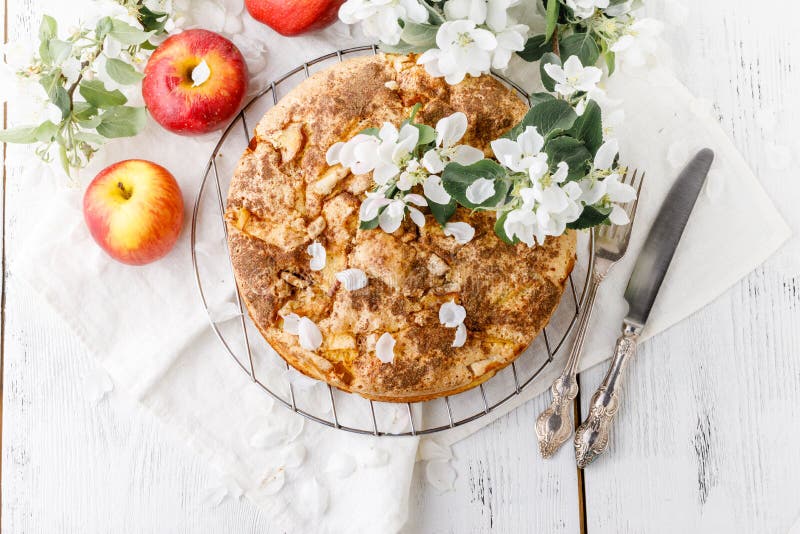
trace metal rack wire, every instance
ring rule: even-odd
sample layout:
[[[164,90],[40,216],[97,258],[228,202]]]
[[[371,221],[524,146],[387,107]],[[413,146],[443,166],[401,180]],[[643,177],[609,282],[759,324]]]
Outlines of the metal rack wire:
[[[397,404],[369,401],[321,383],[315,384],[327,388],[326,407],[312,406],[305,398],[314,387],[301,379],[278,354],[271,350],[247,317],[235,281],[226,242],[227,230],[224,220],[224,196],[235,162],[250,142],[249,119],[252,124],[279,100],[279,93],[286,86],[293,87],[294,78],[305,79],[318,69],[349,56],[379,53],[375,45],[342,50],[316,58],[297,67],[271,83],[252,99],[225,130],[210,157],[201,181],[193,211],[191,242],[192,259],[199,294],[213,330],[225,350],[254,383],[278,403],[311,420],[327,426],[356,433],[380,436],[402,436],[430,434],[463,425],[487,415],[519,394],[551,364],[572,331],[579,311],[587,295],[587,282],[591,275],[592,245],[590,237],[584,258],[579,259],[579,265],[586,265],[586,271],[570,275],[567,290],[552,320],[542,333],[518,359],[487,382],[467,392],[420,403],[406,403],[403,409],[407,418],[397,423]],[[502,76],[495,74],[498,79],[519,93],[522,99],[530,101],[521,87]],[[243,136],[231,135],[239,127]]]

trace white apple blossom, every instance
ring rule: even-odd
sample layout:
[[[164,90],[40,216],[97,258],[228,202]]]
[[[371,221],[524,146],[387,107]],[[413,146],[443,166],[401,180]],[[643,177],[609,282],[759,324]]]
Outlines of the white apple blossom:
[[[457,112],[438,121],[435,128],[436,132],[436,147],[426,152],[422,161],[427,170],[434,175],[443,171],[447,163],[454,162],[464,165],[470,165],[483,159],[483,152],[471,146],[457,144],[465,135],[468,125],[467,116],[462,112]]]
[[[378,217],[380,228],[387,233],[393,233],[399,228],[405,216],[407,210],[410,217],[414,223],[421,228],[425,226],[425,218],[421,211],[411,204],[422,207],[427,206],[425,198],[417,194],[407,194],[402,197],[391,199],[383,199],[387,202],[381,202],[385,207]],[[374,216],[370,219],[361,218],[362,222],[374,219]],[[372,214],[371,212],[364,215],[368,216]],[[364,203],[361,204],[363,209]]]
[[[347,24],[361,22],[366,37],[376,37],[386,44],[395,45],[399,43],[402,31],[399,20],[405,20],[417,23],[428,22],[428,13],[425,7],[416,0],[347,0],[340,8],[338,14],[341,21]]]
[[[640,67],[645,65],[651,57],[655,56],[659,48],[659,36],[663,29],[663,23],[654,19],[647,18],[637,20],[625,28],[622,36],[610,47],[611,51],[615,52],[622,63],[628,64],[634,67]]]
[[[465,194],[468,201],[475,205],[479,205],[495,195],[496,191],[494,181],[483,177],[477,179],[467,187]]]
[[[555,173],[548,173],[538,178],[532,179],[532,187],[521,189],[520,194],[527,205],[536,201],[537,207],[537,213],[541,212],[556,213],[560,212],[566,208],[568,204],[568,198],[566,192],[562,189],[561,185],[567,178],[569,169],[568,164],[564,162],[560,162]]]
[[[516,141],[502,138],[491,142],[491,146],[497,160],[505,167],[515,172],[529,172],[533,175],[543,176],[547,169],[547,154],[542,152],[544,145],[544,139],[539,133],[535,126],[527,126],[523,133],[518,136]]]
[[[363,174],[373,171],[373,178],[377,184],[383,186],[400,174],[406,164],[410,161],[411,153],[416,146],[419,138],[419,131],[415,126],[408,124],[398,131],[396,127],[387,121],[380,130],[378,136],[359,134],[346,142],[339,142],[330,147],[326,154],[326,159],[329,165],[341,164],[344,168],[348,168],[355,174]]]
[[[544,66],[545,72],[556,82],[555,91],[564,96],[569,97],[578,92],[589,92],[595,90],[597,83],[602,79],[602,72],[599,68],[592,66],[584,67],[578,57],[574,55],[568,58],[563,67],[556,64],[548,64]]]
[[[529,27],[523,24],[517,24],[508,14],[509,8],[520,3],[520,0],[449,0],[444,7],[445,16],[449,20],[466,19],[481,25],[485,24],[495,35],[497,44],[492,52],[491,67],[497,69],[503,69],[507,68],[513,53],[523,50],[528,35]]]
[[[507,68],[514,53],[524,50],[529,27],[522,24],[515,24],[494,32],[497,40],[497,46],[493,52],[492,57],[492,68],[502,70]]]
[[[419,129],[410,124],[406,124],[398,131],[393,124],[386,122],[380,130],[379,135],[381,142],[378,152],[378,161],[373,173],[373,178],[377,184],[384,185],[397,176],[401,171],[403,166],[410,160],[412,151],[416,148],[419,138]]]
[[[538,229],[538,223],[536,215],[531,206],[522,206],[507,213],[503,228],[507,236],[512,240],[518,239],[530,247],[535,246],[534,236]]]
[[[623,225],[628,224],[629,219],[624,209],[617,204],[630,202],[636,198],[636,190],[629,185],[621,183],[621,175],[613,170],[613,164],[619,149],[618,143],[614,138],[605,142],[598,151],[595,157],[592,172],[579,183],[582,190],[581,201],[588,205],[598,205],[604,208],[612,208],[609,218],[613,224]]]
[[[409,191],[414,185],[431,183],[427,188],[439,186],[432,194],[434,198],[430,197],[435,203],[447,204],[451,198],[441,186],[441,181],[439,177],[430,175],[441,173],[449,162],[456,162],[466,166],[483,159],[483,152],[470,146],[456,144],[465,134],[467,127],[467,119],[465,114],[458,112],[437,122],[436,129],[436,146],[426,152],[421,162],[415,159],[406,157],[407,162],[397,182],[397,187],[402,191]]]
[[[597,9],[605,9],[609,7],[609,0],[566,0],[567,7],[572,9],[576,17],[580,19],[585,19],[594,15]]]
[[[492,52],[497,48],[497,39],[491,31],[477,27],[476,23],[471,20],[455,20],[444,22],[440,27],[436,36],[436,41],[438,48],[428,50],[419,57],[418,63],[424,65],[430,75],[436,77],[444,77],[447,83],[453,85],[462,81],[468,75],[477,77],[484,73],[489,71],[492,61]]]

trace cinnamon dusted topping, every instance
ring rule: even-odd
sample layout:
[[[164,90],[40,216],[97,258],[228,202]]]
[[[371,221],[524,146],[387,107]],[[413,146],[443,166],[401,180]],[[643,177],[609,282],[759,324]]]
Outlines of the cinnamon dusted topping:
[[[463,245],[447,235],[429,213],[423,229],[407,220],[395,234],[359,229],[358,211],[362,198],[372,186],[371,175],[356,175],[326,162],[325,153],[333,143],[346,140],[366,128],[379,127],[385,120],[400,125],[417,101],[422,104],[416,120],[431,125],[458,110],[466,113],[470,125],[463,142],[484,150],[524,115],[527,109],[515,94],[490,77],[470,78],[455,87],[428,76],[412,56],[380,55],[347,61],[313,75],[272,108],[257,126],[255,141],[242,157],[230,188],[226,213],[231,254],[239,287],[252,319],[273,348],[302,373],[374,399],[390,401],[415,401],[458,392],[475,386],[514,360],[543,328],[559,301],[574,260],[575,234],[568,233],[534,249],[503,244],[493,233],[494,216],[459,208],[452,220],[475,228],[475,237]],[[317,324],[324,341],[312,352],[300,346],[298,336],[282,331],[280,315],[291,313]],[[466,314],[460,326],[448,327],[440,322],[439,309],[451,300],[464,307]],[[327,266],[319,272],[311,269],[308,247],[316,241],[325,246]],[[343,273],[363,272],[369,283],[342,283]],[[467,332],[464,346],[454,347],[459,327]],[[381,358],[376,356],[376,346],[383,335]]]

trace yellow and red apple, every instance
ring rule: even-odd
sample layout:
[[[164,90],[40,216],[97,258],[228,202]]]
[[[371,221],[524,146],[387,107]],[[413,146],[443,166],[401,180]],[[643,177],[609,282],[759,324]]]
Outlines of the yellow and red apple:
[[[245,0],[245,6],[253,18],[267,25],[279,33],[286,36],[293,36],[323,28],[331,24],[336,20],[339,8],[345,0]]]
[[[126,160],[107,167],[96,176],[85,192],[83,202],[84,218],[93,238],[112,258],[130,265],[143,265],[162,258],[173,248],[180,234],[184,215],[184,207],[180,189],[173,175],[160,165],[144,160]]]
[[[240,52],[232,42],[216,33],[200,29],[193,29],[171,36],[156,49],[149,59],[145,69],[142,91],[145,103],[152,117],[165,128],[171,132],[190,135],[207,133],[227,124],[237,113],[247,92],[248,78],[246,64]]]

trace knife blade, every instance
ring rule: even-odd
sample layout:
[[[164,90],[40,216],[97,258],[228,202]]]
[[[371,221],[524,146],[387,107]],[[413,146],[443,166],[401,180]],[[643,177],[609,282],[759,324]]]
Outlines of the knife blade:
[[[714,152],[709,149],[700,150],[683,170],[670,190],[650,230],[642,250],[639,255],[624,295],[629,305],[629,312],[624,321],[641,327],[645,325],[671,262],[715,157]]]
[[[689,163],[679,176],[669,192],[651,228],[644,246],[638,258],[625,293],[625,299],[629,305],[629,311],[623,322],[622,335],[618,338],[609,369],[602,383],[592,397],[589,406],[589,415],[576,431],[574,442],[577,466],[582,469],[602,454],[608,447],[612,423],[620,405],[619,395],[623,373],[627,364],[635,355],[640,334],[648,318],[695,204],[714,159],[714,153],[709,149],[702,149]]]

